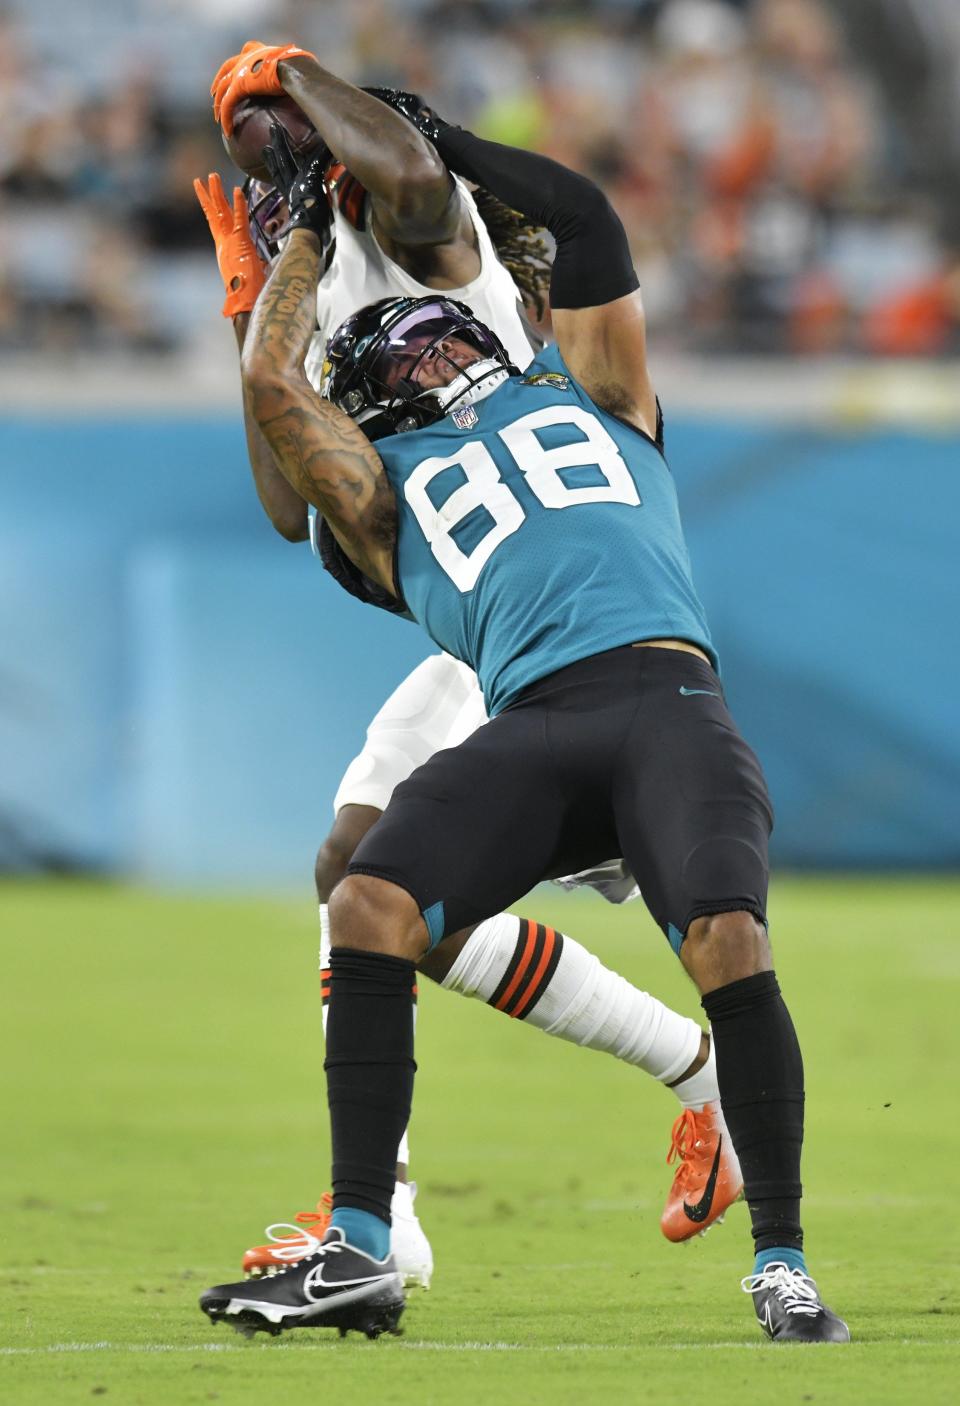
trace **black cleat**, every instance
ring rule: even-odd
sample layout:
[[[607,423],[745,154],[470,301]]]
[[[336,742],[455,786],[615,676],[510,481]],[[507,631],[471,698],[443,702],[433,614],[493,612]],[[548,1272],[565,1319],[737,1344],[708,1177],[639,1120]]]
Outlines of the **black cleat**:
[[[815,1281],[799,1269],[790,1269],[784,1262],[771,1262],[759,1273],[745,1277],[741,1282],[742,1290],[754,1296],[754,1306],[761,1329],[775,1342],[844,1343],[851,1341],[847,1324],[821,1302]]]
[[[248,1338],[260,1330],[275,1336],[289,1328],[301,1326],[338,1328],[343,1338],[351,1328],[374,1340],[384,1332],[399,1333],[397,1325],[405,1305],[401,1280],[391,1256],[381,1262],[348,1244],[341,1229],[330,1227],[317,1251],[275,1275],[216,1286],[204,1292],[198,1303],[212,1322],[228,1322]]]

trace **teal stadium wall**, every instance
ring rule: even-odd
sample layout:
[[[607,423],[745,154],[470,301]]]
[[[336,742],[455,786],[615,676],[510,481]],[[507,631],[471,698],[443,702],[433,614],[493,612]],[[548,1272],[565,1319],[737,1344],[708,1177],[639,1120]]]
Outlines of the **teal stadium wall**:
[[[263,519],[248,478],[240,427],[222,419],[5,420],[0,432],[0,868],[89,868],[182,885],[309,885],[314,850],[328,829],[334,790],[374,711],[407,670],[432,649],[418,629],[352,602],[326,578],[305,547],[285,544]],[[669,425],[670,460],[679,485],[695,574],[719,646],[730,705],[766,768],[777,814],[774,860],[796,867],[947,868],[960,862],[960,665],[957,651],[960,436],[881,432],[858,434],[686,419]]]

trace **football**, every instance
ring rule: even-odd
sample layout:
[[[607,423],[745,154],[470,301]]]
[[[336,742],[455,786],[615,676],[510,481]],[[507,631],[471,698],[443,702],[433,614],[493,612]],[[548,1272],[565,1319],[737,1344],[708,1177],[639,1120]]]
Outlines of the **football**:
[[[232,160],[245,174],[261,179],[270,178],[262,157],[263,148],[270,143],[270,126],[275,121],[285,128],[294,149],[298,154],[305,154],[322,145],[322,138],[301,108],[288,95],[257,98],[245,98],[237,107],[234,114],[234,124],[231,136],[223,135],[224,145]]]

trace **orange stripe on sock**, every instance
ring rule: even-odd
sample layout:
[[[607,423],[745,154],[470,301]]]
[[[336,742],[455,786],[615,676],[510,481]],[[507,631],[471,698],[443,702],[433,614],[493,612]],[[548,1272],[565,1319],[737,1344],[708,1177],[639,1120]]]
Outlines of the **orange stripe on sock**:
[[[532,957],[536,938],[536,924],[524,919],[527,929],[527,939],[522,959],[518,968],[512,980],[494,1008],[503,1011],[508,1004],[523,978]]]
[[[544,948],[540,961],[523,995],[510,1013],[510,1018],[519,1018],[531,1002],[537,991],[540,982],[549,964],[553,951],[556,939],[556,935],[554,929],[546,928]]]

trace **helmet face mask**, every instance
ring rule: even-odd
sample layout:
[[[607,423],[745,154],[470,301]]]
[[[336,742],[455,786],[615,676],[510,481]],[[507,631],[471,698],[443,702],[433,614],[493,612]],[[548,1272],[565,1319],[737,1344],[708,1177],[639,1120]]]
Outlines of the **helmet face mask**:
[[[280,191],[268,181],[249,176],[244,184],[243,191],[247,204],[251,235],[258,254],[264,262],[271,263],[280,251],[280,243],[289,231],[289,212],[286,199]]]
[[[371,439],[429,425],[456,408],[482,399],[516,371],[499,339],[463,304],[440,297],[384,299],[352,316],[337,329],[328,345],[321,393],[351,416]]]

